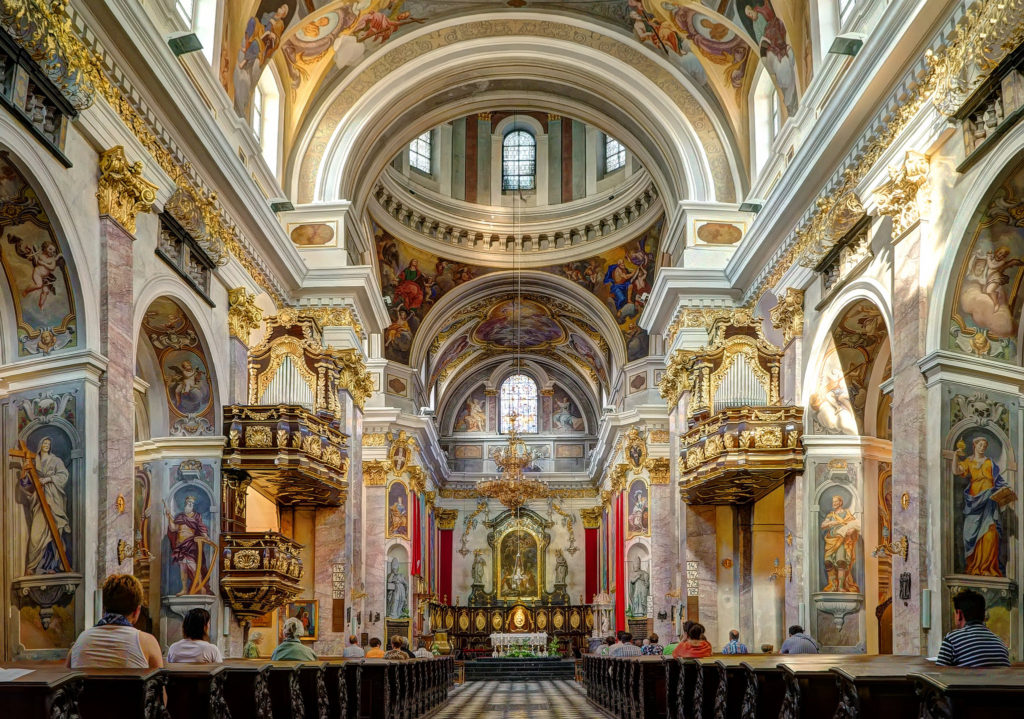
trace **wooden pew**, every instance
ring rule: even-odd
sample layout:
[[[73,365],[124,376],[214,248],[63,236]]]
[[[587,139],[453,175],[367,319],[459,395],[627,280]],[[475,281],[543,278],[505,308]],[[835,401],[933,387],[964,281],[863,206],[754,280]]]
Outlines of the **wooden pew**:
[[[681,696],[682,666],[680,662],[670,656],[663,656],[665,671],[667,715],[668,719],[684,719],[685,715],[681,703]]]
[[[717,672],[715,686],[712,716],[716,719],[742,719],[742,713],[743,699],[747,684],[747,674],[742,662],[752,657],[758,657],[763,655],[717,655],[702,661],[713,662]]]
[[[719,676],[717,664],[717,657],[713,656],[699,659],[684,659],[684,668],[689,667],[689,676],[692,677],[693,684],[691,705],[692,715],[695,719],[710,719],[714,716]]]
[[[231,715],[225,695],[226,666],[219,664],[184,664],[172,663],[166,665],[163,673],[166,681],[167,709],[172,719],[192,719],[192,717],[202,717],[212,719],[230,719]]]
[[[838,679],[839,701],[833,719],[878,719],[882,717],[916,717],[920,703],[914,683],[908,679],[908,674],[917,671],[926,671],[935,667],[934,663],[917,656],[876,657],[876,662],[848,663],[832,667],[831,671]]]
[[[107,719],[114,713],[122,717],[134,719],[164,719],[168,716],[164,702],[164,688],[166,680],[162,669],[148,669],[90,669],[83,673],[84,681],[79,703],[81,719]]]
[[[31,669],[30,673],[8,682],[0,683],[0,706],[4,715],[21,719],[51,719],[55,717],[79,717],[79,697],[84,685],[84,676],[81,672],[54,666],[21,666],[5,664],[5,668],[18,668]]]
[[[782,671],[778,666],[781,655],[761,654],[757,655],[743,655],[741,663],[744,676],[743,682],[744,688],[740,711],[740,715],[746,719],[778,719],[785,694],[785,685],[782,675]]]
[[[268,676],[271,664],[267,661],[259,660],[238,660],[225,660],[225,673],[224,692],[232,718],[272,719],[271,698],[268,683]]]
[[[1012,667],[973,669],[946,667],[934,667],[928,671],[912,672],[907,677],[915,682],[920,699],[919,719],[1018,719],[1024,715],[1024,666],[1016,665]]]

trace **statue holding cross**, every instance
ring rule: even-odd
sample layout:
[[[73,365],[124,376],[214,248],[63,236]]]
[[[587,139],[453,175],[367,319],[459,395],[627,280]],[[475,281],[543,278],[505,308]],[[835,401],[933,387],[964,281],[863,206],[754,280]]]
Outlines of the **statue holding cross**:
[[[28,509],[28,523],[29,527],[25,566],[25,574],[50,574],[73,571],[65,548],[71,532],[70,522],[67,512],[67,498],[66,489],[70,476],[66,466],[61,458],[51,453],[51,438],[43,437],[39,442],[36,454],[29,450],[24,440],[19,442],[19,447],[9,451],[9,456],[21,460],[17,486]]]

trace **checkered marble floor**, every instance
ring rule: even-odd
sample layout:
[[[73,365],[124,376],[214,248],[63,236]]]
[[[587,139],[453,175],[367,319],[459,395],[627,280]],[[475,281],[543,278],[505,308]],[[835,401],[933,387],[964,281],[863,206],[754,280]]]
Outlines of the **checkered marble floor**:
[[[499,682],[491,681],[473,681],[457,687],[449,693],[449,701],[430,719],[578,719],[609,716],[588,701],[581,684],[568,680],[550,681]]]

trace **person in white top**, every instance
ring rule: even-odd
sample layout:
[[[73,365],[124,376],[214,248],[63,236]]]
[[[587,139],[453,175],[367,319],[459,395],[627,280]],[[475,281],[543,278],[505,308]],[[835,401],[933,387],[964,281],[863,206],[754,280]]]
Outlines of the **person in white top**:
[[[359,646],[358,639],[355,635],[350,635],[348,639],[349,643],[343,650],[343,656],[350,658],[361,658],[365,656],[365,652],[361,646]]]
[[[209,642],[210,614],[207,610],[200,608],[192,608],[186,615],[183,621],[182,628],[183,638],[170,646],[167,653],[167,662],[172,663],[223,663],[223,658],[220,649],[215,645]]]
[[[137,630],[133,625],[140,615],[143,595],[141,583],[133,575],[112,575],[105,580],[102,589],[104,615],[96,625],[85,630],[79,636],[68,654],[66,666],[73,669],[90,668],[160,668],[164,665],[158,642],[153,635]]]
[[[420,640],[418,644],[418,647],[414,654],[416,658],[433,658],[434,656],[432,652],[427,648],[424,641]]]

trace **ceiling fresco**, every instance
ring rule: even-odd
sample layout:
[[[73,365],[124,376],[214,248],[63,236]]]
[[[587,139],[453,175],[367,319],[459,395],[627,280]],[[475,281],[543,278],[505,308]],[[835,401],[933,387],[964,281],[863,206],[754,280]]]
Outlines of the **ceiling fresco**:
[[[385,358],[408,364],[416,333],[433,306],[447,293],[462,284],[498,270],[448,260],[395,238],[380,226],[374,225],[381,290],[389,309],[391,323],[384,333]],[[660,218],[632,240],[616,248],[583,260],[538,269],[533,272],[547,272],[569,280],[598,299],[612,316],[619,327],[628,362],[646,356],[649,348],[649,335],[636,323],[649,297],[657,266],[659,240],[664,218]],[[585,336],[601,337],[591,319],[579,317],[575,330],[564,328],[562,314],[557,319],[546,314],[551,306],[548,298],[540,298],[540,306],[526,304],[518,309],[510,305],[489,307],[490,316],[479,317],[481,323],[465,341],[492,351],[508,351],[510,339],[508,324],[513,318],[530,325],[531,350],[539,350],[565,346],[588,363],[600,377],[608,368],[589,357]],[[437,337],[447,339],[482,311],[478,308],[456,312]],[[573,315],[580,315],[580,311],[566,305]]]
[[[809,81],[810,53],[807,0],[703,0],[618,0],[583,2],[551,0],[252,0],[227,3],[224,41],[220,61],[220,77],[239,114],[247,117],[254,88],[265,66],[273,62],[285,91],[285,149],[288,153],[300,127],[328,88],[336,86],[357,65],[381,47],[416,28],[482,12],[509,11],[540,11],[563,17],[582,16],[606,26],[612,32],[658,50],[674,68],[689,78],[690,82],[731,126],[736,138],[747,138],[747,98],[756,67],[762,62],[778,88],[788,112],[796,110],[801,90]]]

